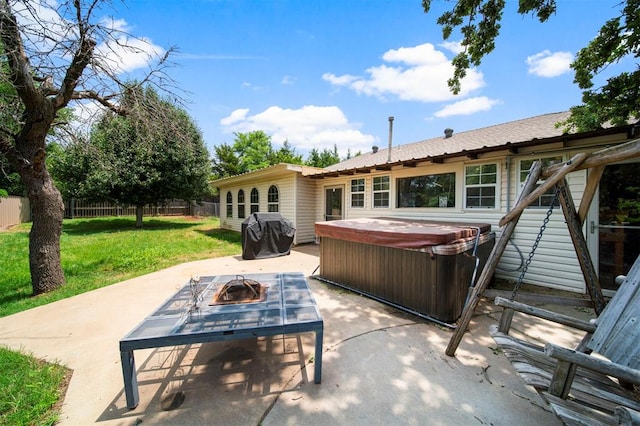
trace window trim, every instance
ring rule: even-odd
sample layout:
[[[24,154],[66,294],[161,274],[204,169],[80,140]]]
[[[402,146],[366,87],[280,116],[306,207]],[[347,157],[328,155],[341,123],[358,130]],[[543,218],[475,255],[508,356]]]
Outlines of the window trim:
[[[542,166],[543,168],[556,162],[566,162],[564,153],[558,153],[554,155],[550,152],[549,155],[540,155],[533,157],[519,159],[517,168],[518,190],[518,196],[522,191],[529,169],[525,170],[522,167],[522,162],[529,161],[533,162],[538,160],[542,161]],[[536,199],[537,201],[530,204],[525,208],[529,209],[540,210],[549,208],[549,204],[545,204],[541,202],[544,197],[548,197],[556,193],[553,187]],[[542,180],[538,180],[534,189],[540,186],[543,182]],[[522,172],[526,173],[524,179],[523,180]]]
[[[228,218],[232,218],[233,216],[233,195],[231,191],[227,191],[226,200],[226,217]]]
[[[391,180],[390,175],[381,175],[379,176],[374,176],[372,182],[372,197],[371,204],[373,209],[377,209],[390,208],[391,204],[390,202],[391,196],[390,198],[391,192]],[[385,193],[387,194],[386,205],[384,206],[375,206],[376,200],[376,195]],[[386,177],[387,189],[376,189],[376,179],[382,179]]]
[[[267,200],[268,212],[279,212],[279,191],[278,187],[274,184],[271,184],[268,189]],[[272,201],[272,189],[275,190],[276,201]],[[275,210],[273,209],[275,206]]]
[[[475,210],[495,210],[500,208],[501,201],[500,192],[500,184],[501,180],[500,167],[500,163],[496,161],[497,162],[475,163],[470,164],[468,163],[463,165],[463,201],[464,209]],[[467,168],[477,166],[481,168],[488,165],[495,165],[496,169],[495,174],[496,176],[495,183],[482,183],[467,185]],[[467,192],[468,188],[486,188],[489,187],[494,187],[494,203],[493,207],[483,206],[468,206],[468,194]],[[480,179],[484,175],[480,172]]]
[[[245,208],[245,199],[244,190],[240,189],[237,194],[237,214],[239,219],[244,219],[246,215]]]
[[[350,208],[360,209],[361,208],[365,208],[366,180],[365,178],[355,178],[350,180]],[[354,181],[362,181],[362,191],[354,191]],[[361,205],[354,205],[354,195],[362,195]],[[358,185],[360,184],[355,184]]]
[[[259,192],[255,186],[251,191],[250,194],[250,214],[254,213],[259,212]],[[255,195],[255,202],[254,199],[254,193]]]
[[[404,176],[396,178],[395,187],[396,195],[395,202],[396,208],[409,209],[452,209],[456,208],[457,202],[458,183],[457,182],[458,172],[454,170],[449,170],[441,172]],[[438,190],[431,190],[427,192],[407,192],[408,197],[404,200],[408,205],[401,205],[401,195],[406,194],[401,192],[401,185],[400,181],[407,180],[440,176],[446,176],[444,175],[452,176],[453,181],[452,196],[444,198],[442,194],[449,195],[451,191],[444,191],[444,186],[438,182],[434,182],[438,187],[442,188],[438,194]],[[426,199],[428,201],[437,196],[438,198],[438,205],[429,205],[429,202],[423,203]],[[416,204],[428,204],[426,205],[414,205]],[[444,202],[447,205],[440,205]],[[412,194],[416,197],[411,197]],[[433,188],[430,184],[429,187]]]

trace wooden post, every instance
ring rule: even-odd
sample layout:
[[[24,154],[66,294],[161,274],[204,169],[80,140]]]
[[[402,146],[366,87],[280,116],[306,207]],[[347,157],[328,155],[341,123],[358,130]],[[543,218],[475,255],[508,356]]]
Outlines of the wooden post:
[[[521,211],[507,223],[495,244],[489,256],[481,274],[464,308],[456,330],[455,330],[445,351],[446,355],[453,356],[462,339],[463,335],[466,330],[483,292],[487,287],[491,281],[502,255],[514,231],[522,211]],[[540,161],[535,161],[532,165],[526,180],[522,191],[516,203],[516,207],[535,189],[536,184],[540,177],[542,167]]]
[[[503,226],[517,216],[520,216],[524,209],[553,187],[558,182],[564,178],[567,174],[575,169],[587,158],[587,154],[581,153],[576,155],[570,160],[564,163],[562,167],[556,170],[554,174],[538,187],[515,205],[511,211],[500,220],[499,226]]]
[[[589,154],[588,158],[578,167],[574,170],[581,170],[622,161],[636,157],[640,157],[640,138],[628,142],[608,148]],[[565,165],[561,163],[544,168],[541,174],[541,179],[545,179],[556,173],[556,171]]]
[[[601,177],[605,169],[606,165],[601,165],[590,169],[588,179],[582,198],[579,209],[578,216],[581,226],[585,222],[588,211],[600,182]]]
[[[556,184],[560,190],[560,195],[559,200],[576,253],[585,281],[587,289],[593,303],[596,314],[599,315],[603,310],[605,305],[604,298],[597,274],[593,265],[585,238],[582,231],[582,227],[569,189],[564,179]]]

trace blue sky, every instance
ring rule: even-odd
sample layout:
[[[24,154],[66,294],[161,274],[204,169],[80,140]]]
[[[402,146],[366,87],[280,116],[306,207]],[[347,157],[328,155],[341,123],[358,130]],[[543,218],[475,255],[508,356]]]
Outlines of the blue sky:
[[[557,13],[544,25],[533,17],[516,14],[517,2],[508,0],[501,33],[494,52],[476,69],[472,70],[460,96],[452,96],[445,83],[452,71],[449,63],[458,47],[456,36],[444,44],[436,19],[452,2],[434,0],[430,14],[423,13],[420,0],[320,1],[294,0],[255,1],[235,0],[136,0],[125,3],[113,3],[113,14],[134,35],[145,38],[160,51],[175,45],[180,51],[172,58],[175,65],[169,71],[188,99],[187,109],[201,130],[211,153],[215,145],[234,142],[234,132],[264,130],[278,148],[286,138],[305,158],[311,148],[332,148],[336,143],[341,154],[369,151],[373,144],[385,148],[388,142],[388,116],[394,116],[393,143],[398,145],[440,136],[448,126],[459,132],[552,112],[564,111],[579,103],[581,96],[568,65],[579,49],[587,45],[605,20],[618,15],[617,0],[560,0]]]

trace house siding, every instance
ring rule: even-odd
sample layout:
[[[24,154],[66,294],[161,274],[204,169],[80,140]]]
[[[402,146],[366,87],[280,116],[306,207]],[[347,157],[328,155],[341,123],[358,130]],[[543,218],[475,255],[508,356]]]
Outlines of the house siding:
[[[279,199],[279,212],[285,218],[295,223],[296,209],[294,188],[295,190],[295,177],[294,175],[265,182],[257,182],[252,185],[233,185],[220,188],[221,202],[221,228],[234,230],[240,232],[242,223],[250,214],[250,195],[253,188],[257,188],[259,195],[259,212],[268,212],[268,190],[271,185],[275,185],[278,189]],[[244,190],[245,196],[245,218],[238,218],[238,211],[237,194],[240,189]],[[226,192],[231,191],[233,198],[233,218],[226,217]]]
[[[286,219],[291,221],[296,229],[296,234],[294,238],[294,244],[301,244],[315,241],[314,225],[315,221],[315,181],[302,177],[300,173],[292,172],[288,176],[262,182],[257,182],[253,185],[233,185],[220,188],[221,202],[221,227],[241,232],[242,223],[250,214],[250,192],[255,187],[259,193],[259,212],[268,212],[268,190],[271,185],[275,185],[278,189],[279,199],[279,213]],[[245,218],[238,218],[237,194],[240,189],[244,190],[245,196]],[[229,190],[233,196],[233,218],[226,218],[226,194]]]
[[[301,244],[315,241],[315,233],[314,224],[316,220],[315,212],[317,211],[316,196],[316,181],[297,175],[295,177],[295,192],[296,198],[294,203],[296,207],[296,244]]]
[[[611,132],[591,132],[579,135],[562,135],[554,124],[560,119],[557,113],[458,134],[446,141],[436,139],[394,147],[392,161],[385,163],[387,156],[386,152],[367,153],[330,167],[321,172],[299,170],[290,178],[275,180],[268,171],[236,177],[239,181],[247,182],[254,177],[261,194],[261,211],[266,211],[267,186],[275,182],[279,187],[281,198],[281,211],[285,217],[293,221],[297,229],[296,244],[315,240],[313,223],[325,220],[325,190],[330,187],[342,187],[344,192],[342,218],[349,219],[381,216],[467,223],[490,223],[498,237],[502,231],[497,222],[516,204],[520,188],[520,161],[549,157],[561,157],[564,162],[577,153],[590,152],[630,140],[636,134],[634,129],[618,128]],[[586,289],[575,251],[561,208],[556,206],[523,281],[527,283],[584,293]],[[454,172],[456,177],[455,206],[443,208],[411,207],[396,207],[398,178]],[[528,207],[521,215],[514,233],[501,258],[496,273],[497,278],[516,281],[543,224],[548,209],[544,207]],[[496,188],[497,204],[494,208],[466,208],[464,202],[464,182],[466,165],[498,163]],[[390,176],[389,208],[373,208],[373,181],[376,176]],[[576,207],[580,205],[587,180],[587,170],[567,174],[566,180]],[[351,180],[361,178],[365,180],[364,207],[351,207]],[[234,204],[234,219],[230,220],[224,217],[225,207],[222,203],[222,227],[240,230],[241,220],[235,219],[238,207]],[[583,231],[592,255],[597,257],[598,234],[587,233],[584,226]],[[405,193],[404,203],[418,202],[419,198]],[[587,220],[598,220],[595,207],[590,212]],[[235,200],[239,187],[230,186]],[[221,202],[225,195],[226,188],[221,188]],[[234,179],[222,183],[233,186]],[[250,188],[244,188],[248,200]],[[391,168],[385,172],[380,168]]]

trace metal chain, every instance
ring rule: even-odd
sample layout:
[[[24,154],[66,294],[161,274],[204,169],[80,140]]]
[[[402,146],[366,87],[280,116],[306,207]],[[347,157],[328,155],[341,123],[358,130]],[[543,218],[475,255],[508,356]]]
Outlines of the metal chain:
[[[556,191],[553,199],[551,203],[541,226],[538,234],[530,251],[527,259],[524,264],[520,275],[514,287],[510,300],[514,300],[517,293],[522,283],[529,266],[532,261],[533,257],[538,246],[549,222],[550,221],[550,217],[558,200],[560,193],[560,186],[556,186]]]

